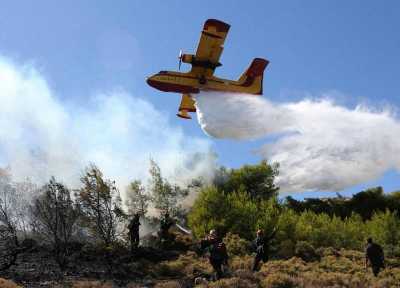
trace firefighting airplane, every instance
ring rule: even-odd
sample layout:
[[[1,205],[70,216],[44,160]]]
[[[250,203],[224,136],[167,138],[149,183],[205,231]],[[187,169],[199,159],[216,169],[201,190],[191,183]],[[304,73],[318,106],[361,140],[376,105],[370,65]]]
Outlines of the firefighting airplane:
[[[196,112],[195,102],[191,95],[202,91],[219,91],[243,93],[261,95],[262,91],[263,72],[270,61],[259,58],[255,58],[247,69],[237,81],[223,79],[213,76],[215,68],[222,65],[219,60],[223,50],[223,45],[229,30],[230,25],[215,19],[208,19],[204,25],[196,55],[182,54],[181,50],[179,57],[179,71],[182,62],[192,64],[192,69],[188,72],[162,71],[146,79],[150,86],[162,91],[168,92],[183,93],[177,116],[186,119],[191,119],[189,112]]]

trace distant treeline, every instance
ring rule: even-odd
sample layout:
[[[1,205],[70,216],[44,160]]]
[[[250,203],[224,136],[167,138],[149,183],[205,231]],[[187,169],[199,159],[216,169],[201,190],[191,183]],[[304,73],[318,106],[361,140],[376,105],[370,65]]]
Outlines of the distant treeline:
[[[384,212],[387,210],[395,212],[399,215],[400,209],[400,191],[385,194],[381,186],[365,190],[355,194],[350,198],[344,197],[339,194],[334,198],[307,198],[302,201],[298,201],[290,196],[286,197],[284,205],[289,208],[297,212],[311,211],[318,214],[323,213],[333,216],[334,215],[343,219],[350,217],[354,213],[359,214],[363,220],[368,220],[377,212]]]

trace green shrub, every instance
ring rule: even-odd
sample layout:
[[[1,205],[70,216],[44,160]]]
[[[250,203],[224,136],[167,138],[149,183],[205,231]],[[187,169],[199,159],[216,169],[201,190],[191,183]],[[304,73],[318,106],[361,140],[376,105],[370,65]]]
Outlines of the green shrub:
[[[319,256],[316,252],[314,248],[309,242],[303,241],[298,241],[300,242],[296,243],[295,250],[295,254],[298,258],[299,257],[305,261],[309,262],[317,260],[319,260]]]
[[[278,248],[276,252],[276,256],[279,258],[288,259],[294,256],[295,254],[295,244],[292,239],[288,239],[286,240],[282,240],[284,241],[280,242]]]
[[[390,256],[394,256],[398,250],[398,247],[400,243],[400,220],[397,213],[393,213],[388,210],[385,212],[375,213],[370,221],[366,223],[368,233],[375,241],[379,243],[385,248],[385,252]]]
[[[237,234],[227,233],[223,240],[227,248],[228,254],[228,255],[233,256],[233,255],[240,256],[246,255],[249,251],[250,242],[242,238],[238,235]]]

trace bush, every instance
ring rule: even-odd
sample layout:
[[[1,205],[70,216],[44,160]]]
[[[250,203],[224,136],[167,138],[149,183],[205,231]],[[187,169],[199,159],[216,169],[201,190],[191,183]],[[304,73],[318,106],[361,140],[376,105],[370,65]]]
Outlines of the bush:
[[[242,238],[238,235],[237,234],[227,233],[223,240],[226,246],[228,253],[228,255],[232,255],[241,256],[246,255],[249,251],[250,242]]]
[[[295,250],[295,254],[298,258],[299,257],[305,261],[309,262],[317,260],[319,260],[319,256],[316,252],[313,246],[309,243],[305,241],[301,241],[297,243],[296,242]]]
[[[294,256],[295,254],[295,243],[290,239],[286,239],[288,240],[283,240],[281,243],[280,241],[278,249],[276,252],[276,256],[280,258],[287,259],[288,259]]]

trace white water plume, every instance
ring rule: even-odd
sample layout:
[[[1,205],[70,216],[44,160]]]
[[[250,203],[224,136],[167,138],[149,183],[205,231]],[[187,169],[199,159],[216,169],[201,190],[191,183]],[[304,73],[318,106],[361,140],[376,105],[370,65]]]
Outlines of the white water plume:
[[[390,110],[376,111],[360,106],[353,109],[338,105],[330,100],[304,100],[300,102],[277,104],[258,96],[223,93],[203,93],[196,98],[198,113],[198,120],[203,130],[209,135],[217,138],[244,139],[266,138],[266,143],[256,151],[264,158],[280,164],[280,174],[277,180],[282,192],[321,191],[336,191],[377,178],[390,169],[400,170],[400,121]]]

